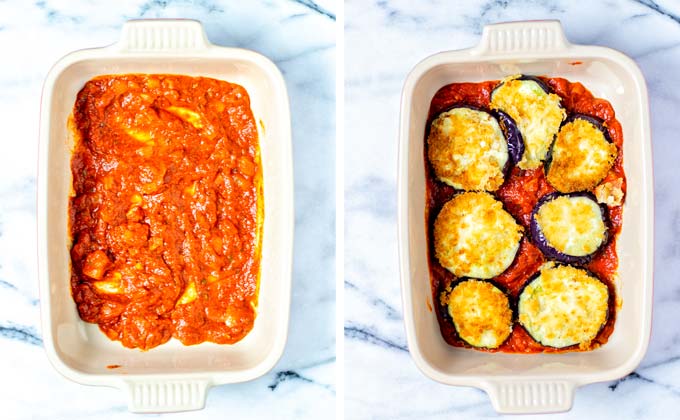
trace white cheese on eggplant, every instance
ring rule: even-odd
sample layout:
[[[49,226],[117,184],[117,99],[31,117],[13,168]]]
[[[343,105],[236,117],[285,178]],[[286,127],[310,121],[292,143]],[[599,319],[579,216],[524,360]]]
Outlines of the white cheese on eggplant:
[[[435,220],[434,233],[435,254],[441,265],[459,277],[468,277],[482,279],[489,279],[501,274],[511,265],[518,251],[524,230],[492,195],[482,192],[467,192],[458,195],[445,204]]]
[[[536,221],[549,246],[562,253],[571,256],[580,257],[589,255],[597,251],[606,239],[607,235],[607,229],[600,206],[593,200],[585,196],[559,196],[542,204],[535,215]]]
[[[552,147],[552,158],[546,175],[549,183],[560,192],[567,193],[594,189],[606,176],[613,164],[618,154],[617,147],[607,139],[602,131],[592,123],[582,118],[576,118],[562,126]]]
[[[538,276],[525,287],[519,297],[518,310],[519,322],[535,340],[546,346],[562,348],[578,344],[582,348],[588,348],[603,326],[607,322],[609,295],[607,286],[584,270],[570,266],[548,263],[543,266]]]
[[[506,340],[512,331],[513,317],[508,296],[490,282],[471,279],[459,283],[448,293],[442,293],[442,304],[446,305],[456,330],[460,338],[474,347],[489,348],[497,348]]]
[[[473,190],[496,191],[504,181],[504,169],[509,159],[507,143],[498,121],[487,112],[463,107],[458,107],[442,113],[432,121],[428,138],[428,157],[439,180],[458,189]]]

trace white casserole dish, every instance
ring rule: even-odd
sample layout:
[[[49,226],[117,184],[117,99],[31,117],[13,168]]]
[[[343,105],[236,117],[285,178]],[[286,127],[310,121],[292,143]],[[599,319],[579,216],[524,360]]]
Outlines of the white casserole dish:
[[[444,384],[479,387],[488,393],[495,409],[502,413],[533,413],[565,411],[571,408],[575,389],[584,384],[617,379],[633,371],[646,352],[651,328],[653,272],[653,181],[648,98],[645,82],[639,69],[633,61],[619,52],[603,47],[573,45],[568,42],[558,21],[526,21],[485,26],[479,45],[470,49],[439,53],[420,62],[407,77],[402,93],[399,154],[398,190],[400,264],[402,293],[407,341],[413,359],[425,375]],[[433,307],[428,266],[425,224],[425,186],[424,133],[430,102],[436,91],[448,83],[496,80],[517,73],[562,77],[580,82],[596,96],[610,101],[623,127],[624,141],[624,164],[628,185],[623,215],[623,225],[618,244],[619,264],[618,297],[622,300],[614,332],[606,345],[591,352],[534,355],[490,353],[451,347],[443,341]]]
[[[129,410],[140,412],[182,411],[203,408],[208,388],[214,385],[247,381],[263,375],[274,366],[282,354],[286,342],[290,307],[293,228],[293,185],[290,116],[287,92],[281,73],[270,60],[252,51],[214,46],[208,42],[200,22],[188,20],[143,20],[126,22],[119,42],[108,47],[77,51],[62,58],[50,71],[45,81],[41,103],[38,189],[38,241],[43,339],[49,360],[60,373],[70,379],[84,384],[111,386],[127,390]],[[258,122],[263,177],[264,217],[258,314],[252,331],[241,341],[233,345],[215,345],[210,342],[188,347],[174,340],[146,352],[124,348],[120,343],[111,341],[93,324],[84,323],[80,318],[70,292],[70,243],[67,211],[72,178],[70,168],[73,137],[67,128],[67,120],[78,92],[87,81],[98,74],[164,73],[211,77],[243,85],[250,95],[252,111]],[[121,365],[119,369],[109,369],[106,365]]]

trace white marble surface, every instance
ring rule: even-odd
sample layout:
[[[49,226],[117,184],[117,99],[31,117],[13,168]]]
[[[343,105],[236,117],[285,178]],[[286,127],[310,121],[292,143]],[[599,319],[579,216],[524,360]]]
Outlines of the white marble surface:
[[[620,381],[584,386],[577,391],[573,410],[550,418],[625,419],[680,419],[680,332],[677,327],[680,314],[680,239],[680,185],[677,181],[677,169],[680,153],[677,137],[679,131],[680,85],[677,76],[680,65],[680,3],[666,0],[572,2],[567,0],[529,1],[480,0],[463,2],[394,0],[378,1],[348,0],[345,7],[346,76],[345,109],[345,236],[345,350],[346,416],[353,419],[446,418],[468,419],[497,416],[484,392],[470,388],[450,387],[430,381],[417,369],[407,351],[402,316],[397,253],[396,200],[397,135],[400,93],[405,75],[419,60],[438,51],[470,47],[478,42],[483,24],[503,21],[552,18],[562,21],[569,39],[574,43],[605,45],[623,51],[637,61],[647,79],[651,101],[656,199],[656,223],[655,300],[652,339],[646,358],[634,373]]]
[[[36,173],[39,103],[43,80],[51,65],[71,50],[106,45],[117,41],[121,24],[129,18],[181,17],[202,20],[212,43],[255,49],[276,61],[285,76],[291,100],[295,167],[296,230],[293,296],[289,340],[283,357],[271,373],[250,383],[215,387],[209,393],[205,411],[161,416],[173,418],[331,418],[335,405],[335,325],[334,236],[335,64],[335,24],[336,2],[303,0],[257,1],[203,0],[190,1],[140,0],[114,1],[0,0],[0,143],[3,149],[0,162],[0,419],[48,418],[52,419],[139,418],[127,412],[125,394],[114,389],[82,386],[62,378],[49,364],[42,346],[39,322],[35,215]]]

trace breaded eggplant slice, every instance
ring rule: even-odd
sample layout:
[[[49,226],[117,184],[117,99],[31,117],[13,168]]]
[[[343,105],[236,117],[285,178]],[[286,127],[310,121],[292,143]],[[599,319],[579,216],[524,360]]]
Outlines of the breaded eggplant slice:
[[[503,184],[509,161],[508,146],[503,132],[496,118],[487,112],[469,107],[456,107],[441,113],[432,121],[428,137],[428,156],[437,178],[441,181],[457,189],[482,191],[495,191]]]
[[[539,167],[546,158],[550,147],[563,121],[566,117],[566,112],[561,103],[561,98],[550,90],[540,79],[530,76],[515,75],[504,79],[491,93],[491,109],[505,112],[513,119],[522,135],[525,149],[522,158],[517,165],[522,169],[533,169]]]
[[[588,193],[574,193],[568,194],[552,193],[546,195],[540,199],[533,210],[530,225],[532,238],[537,247],[548,257],[568,264],[586,264],[606,244],[608,236],[608,220],[606,207],[598,203],[595,197]]]
[[[512,332],[513,320],[513,313],[508,296],[491,282],[473,279],[466,279],[457,283],[450,292],[443,292],[441,296],[441,303],[447,307],[447,311],[460,338],[473,347],[495,349],[505,342]]]
[[[590,116],[576,114],[569,117],[561,127],[551,147],[550,153],[546,163],[546,177],[549,183],[557,190],[564,193],[592,190],[603,180],[611,168],[618,154],[618,150],[611,140],[607,130],[600,121]]]
[[[566,265],[557,265],[553,262],[542,265],[540,272],[528,282],[519,296],[518,309],[518,320],[534,340],[545,346],[561,348],[577,345],[584,350],[589,347],[607,321],[609,313],[609,291],[606,285],[586,270]]]
[[[467,192],[457,195],[443,206],[434,223],[434,245],[436,257],[442,266],[458,277],[470,277],[480,279],[488,279],[500,275],[511,265],[518,251],[523,234],[523,229],[503,207],[502,203],[494,198],[491,194],[483,192]]]

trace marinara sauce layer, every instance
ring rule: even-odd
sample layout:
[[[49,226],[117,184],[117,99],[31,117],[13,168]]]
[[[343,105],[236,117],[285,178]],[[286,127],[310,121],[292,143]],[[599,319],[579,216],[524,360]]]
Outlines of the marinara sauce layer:
[[[76,141],[71,164],[73,187],[69,210],[72,266],[71,289],[80,316],[84,321],[97,324],[108,337],[130,348],[151,349],[175,337],[187,346],[207,341],[224,344],[238,342],[252,329],[256,313],[260,256],[261,172],[257,129],[247,91],[241,86],[214,79],[173,75],[132,75],[101,76],[88,81],[76,97],[72,120]]]
[[[622,221],[622,205],[608,206],[609,226],[609,239],[604,246],[584,268],[595,274],[607,285],[610,295],[607,321],[587,349],[581,349],[577,346],[558,348],[545,346],[534,340],[520,324],[515,321],[510,336],[500,347],[492,349],[476,347],[479,351],[517,353],[562,352],[589,350],[605,344],[613,331],[616,317],[617,299],[615,295],[618,263],[616,244]],[[434,308],[443,338],[451,346],[473,348],[459,337],[445,306],[440,303],[440,292],[458,279],[453,274],[442,266],[434,255],[433,226],[437,216],[444,205],[461,191],[437,180],[428,158],[426,146],[425,150],[426,184],[426,214],[429,268]],[[604,122],[612,141],[618,147],[618,154],[610,170],[600,185],[616,181],[625,197],[626,184],[623,166],[623,136],[621,126],[610,103],[603,99],[597,98],[580,83],[574,83],[562,78],[539,77],[551,90],[562,98],[562,105],[568,113],[582,114],[598,118]],[[503,184],[493,195],[526,231],[530,231],[531,214],[539,199],[545,195],[556,191],[547,181],[542,166],[536,169],[523,170],[515,165],[509,172]],[[489,110],[492,90],[498,85],[498,80],[478,83],[455,83],[444,86],[436,93],[431,102],[427,127],[439,113],[456,106],[469,106]],[[542,253],[531,241],[526,233],[521,241],[519,250],[512,264],[500,275],[489,280],[501,287],[515,303],[524,286],[548,259]]]

